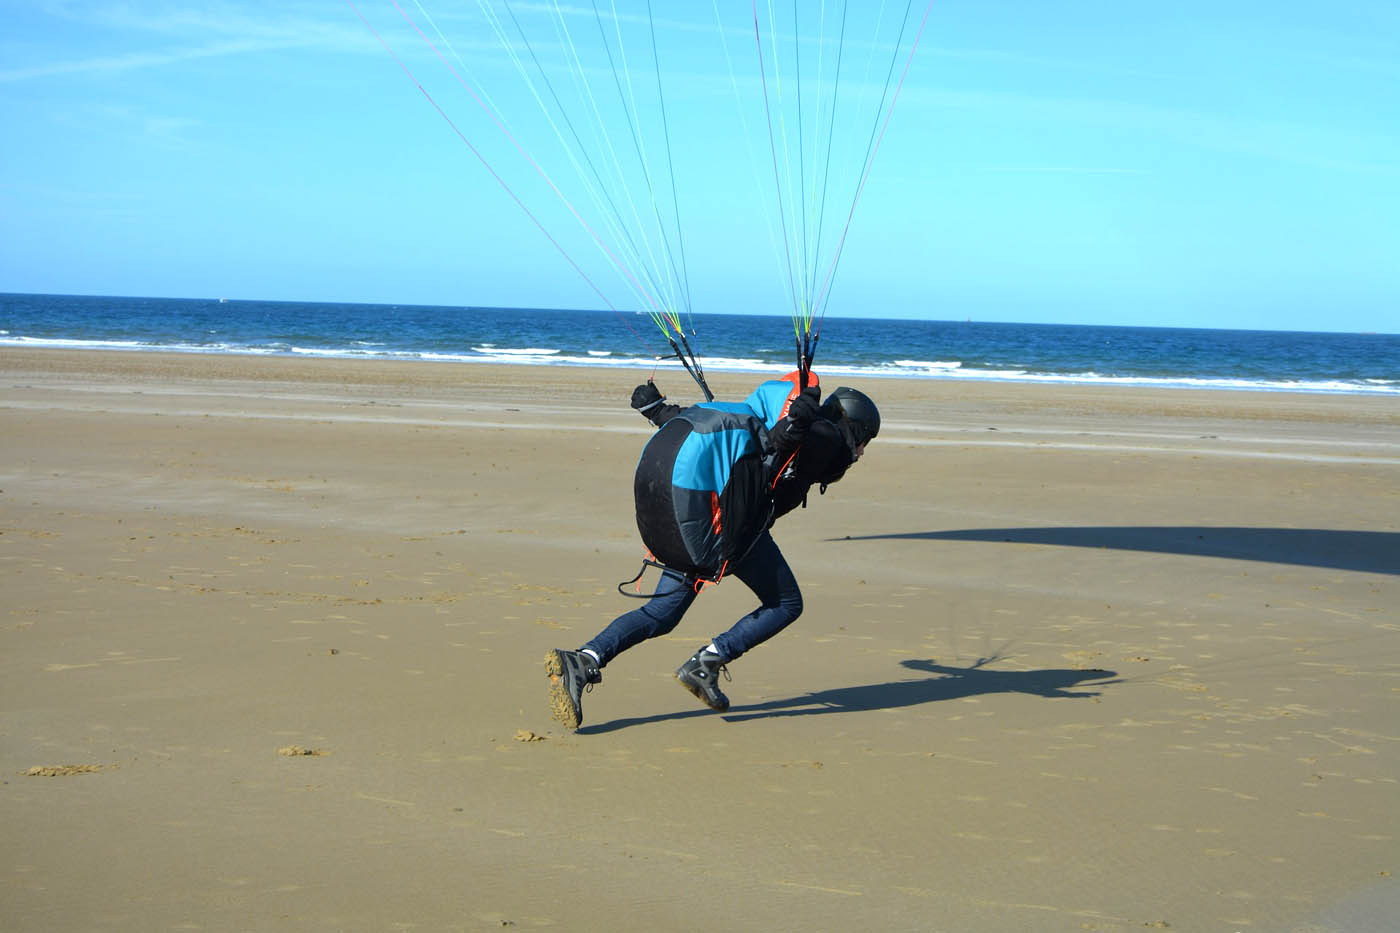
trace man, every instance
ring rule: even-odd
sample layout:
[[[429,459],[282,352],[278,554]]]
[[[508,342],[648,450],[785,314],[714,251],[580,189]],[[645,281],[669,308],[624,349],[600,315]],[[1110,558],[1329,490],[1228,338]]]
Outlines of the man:
[[[876,405],[859,390],[837,387],[822,404],[816,385],[797,393],[795,383],[777,380],[762,384],[745,403],[766,425],[765,410],[781,416],[768,428],[767,484],[773,510],[767,526],[726,571],[744,582],[761,601],[758,607],[693,655],[675,673],[679,683],[714,711],[727,711],[730,702],[716,682],[721,674],[728,678],[727,664],[778,633],[798,617],[804,608],[797,581],[769,531],[773,521],[805,502],[811,485],[820,484],[821,493],[863,455],[868,442],[878,434],[881,419]],[[697,578],[667,567],[649,602],[620,616],[577,651],[551,650],[546,657],[553,716],[568,728],[577,729],[582,720],[582,694],[601,681],[601,670],[617,655],[640,642],[672,632],[694,600],[700,588]],[[682,411],[679,405],[668,404],[651,381],[634,389],[631,405],[659,428]]]

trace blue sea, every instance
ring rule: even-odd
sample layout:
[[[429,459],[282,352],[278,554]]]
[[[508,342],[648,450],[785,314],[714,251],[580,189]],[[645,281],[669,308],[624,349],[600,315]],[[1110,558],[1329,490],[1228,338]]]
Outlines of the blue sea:
[[[649,316],[607,311],[198,299],[0,294],[0,346],[407,360],[441,364],[578,365],[596,367],[652,367],[671,350]],[[814,368],[822,375],[1066,383],[1400,395],[1400,335],[1290,332],[841,318],[828,317],[822,324]],[[706,371],[787,372],[795,366],[794,329],[789,317],[698,314],[687,324],[690,343]],[[659,362],[660,367],[678,367],[672,359]]]

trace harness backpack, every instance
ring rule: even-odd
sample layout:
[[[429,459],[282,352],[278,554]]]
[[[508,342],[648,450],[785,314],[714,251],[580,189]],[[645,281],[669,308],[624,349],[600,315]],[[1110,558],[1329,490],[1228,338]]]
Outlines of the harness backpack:
[[[634,481],[636,520],[642,540],[657,562],[697,579],[719,580],[730,563],[740,561],[768,526],[773,512],[771,489],[781,464],[774,464],[767,431],[781,419],[799,390],[796,373],[784,379],[764,382],[742,403],[703,403],[681,410],[661,427],[642,451]],[[810,375],[809,384],[816,385],[816,376]]]

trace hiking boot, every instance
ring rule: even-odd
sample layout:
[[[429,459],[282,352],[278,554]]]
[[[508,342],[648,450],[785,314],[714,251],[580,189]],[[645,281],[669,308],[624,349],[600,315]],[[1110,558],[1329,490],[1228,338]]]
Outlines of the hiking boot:
[[[554,649],[550,651],[545,658],[545,666],[550,679],[550,699],[553,718],[569,729],[577,730],[582,720],[581,701],[584,692],[591,690],[593,684],[600,683],[602,678],[601,671],[598,664],[591,655],[581,652]]]
[[[702,648],[698,651],[676,671],[676,679],[690,692],[713,710],[723,712],[729,708],[729,700],[720,689],[718,681],[720,674],[730,680],[728,671],[719,655]]]

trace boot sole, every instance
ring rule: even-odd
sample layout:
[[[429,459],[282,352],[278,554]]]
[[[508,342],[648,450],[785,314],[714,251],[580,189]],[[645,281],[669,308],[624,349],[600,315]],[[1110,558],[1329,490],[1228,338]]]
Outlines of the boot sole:
[[[569,729],[576,730],[581,723],[581,709],[571,696],[566,682],[564,661],[556,648],[547,654],[545,659],[545,667],[550,679],[550,693],[551,715],[559,723]]]

